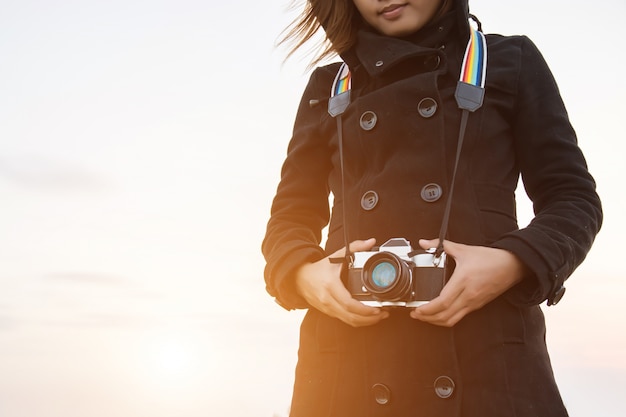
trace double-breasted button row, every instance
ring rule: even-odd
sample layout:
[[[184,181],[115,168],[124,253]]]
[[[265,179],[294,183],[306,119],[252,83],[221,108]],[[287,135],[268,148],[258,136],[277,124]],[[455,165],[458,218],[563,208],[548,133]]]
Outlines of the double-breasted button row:
[[[455,383],[449,376],[440,376],[435,379],[433,386],[435,393],[439,398],[446,399],[450,398],[453,394],[455,389]],[[392,392],[387,385],[380,383],[375,383],[371,389],[372,395],[375,402],[380,405],[385,405],[389,404],[392,398]]]
[[[419,115],[424,118],[429,118],[435,115],[438,108],[438,104],[433,98],[427,97],[420,100],[417,106],[417,110]],[[375,112],[369,110],[362,113],[359,120],[359,124],[361,128],[366,131],[370,131],[375,127],[378,121],[378,117]]]
[[[431,183],[424,186],[421,190],[420,195],[423,201],[430,203],[435,202],[439,200],[443,194],[443,191],[441,186],[435,183]],[[360,204],[362,209],[368,211],[373,210],[378,204],[381,201],[377,192],[372,190],[368,190],[362,195]]]

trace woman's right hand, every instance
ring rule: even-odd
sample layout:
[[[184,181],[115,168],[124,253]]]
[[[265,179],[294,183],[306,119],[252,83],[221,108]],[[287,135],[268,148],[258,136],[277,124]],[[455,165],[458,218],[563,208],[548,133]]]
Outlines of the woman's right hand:
[[[340,277],[342,264],[335,264],[330,262],[330,258],[342,258],[346,255],[344,247],[328,257],[314,263],[310,263],[303,266],[296,272],[296,286],[299,293],[311,306],[328,315],[337,318],[354,327],[366,326],[375,324],[389,316],[388,312],[376,307],[369,307],[354,299],[343,284]],[[371,250],[375,243],[374,238],[363,241],[361,240],[350,243],[351,252]]]

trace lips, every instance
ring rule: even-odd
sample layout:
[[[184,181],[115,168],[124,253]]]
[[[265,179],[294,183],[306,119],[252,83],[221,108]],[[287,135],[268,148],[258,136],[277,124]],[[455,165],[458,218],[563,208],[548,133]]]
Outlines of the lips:
[[[402,14],[402,12],[406,6],[406,4],[391,4],[382,9],[379,13],[381,16],[387,19],[394,19],[398,17]]]

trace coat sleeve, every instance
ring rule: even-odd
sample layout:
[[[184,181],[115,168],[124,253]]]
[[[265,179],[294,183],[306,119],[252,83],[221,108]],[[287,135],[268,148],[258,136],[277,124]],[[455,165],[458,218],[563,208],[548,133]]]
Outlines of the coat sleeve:
[[[601,204],[595,189],[595,183],[588,171],[586,161],[577,143],[576,135],[571,125],[555,81],[545,61],[536,47],[528,38],[523,38],[521,52],[521,68],[518,81],[517,94],[518,99],[513,128],[515,137],[516,154],[526,192],[533,203],[535,217],[526,228],[506,234],[492,245],[516,254],[526,265],[532,273],[506,295],[511,302],[521,305],[539,304],[547,299],[549,305],[555,304],[564,291],[563,283],[585,258],[600,228],[602,220]]]
[[[262,251],[266,261],[265,274],[266,290],[276,299],[277,303],[287,309],[308,308],[307,302],[296,292],[294,272],[305,263],[318,261],[326,256],[324,250],[320,247],[321,231],[329,221],[329,196],[328,177],[331,167],[331,151],[327,136],[321,133],[321,121],[323,117],[329,117],[324,104],[329,95],[332,75],[328,69],[320,68],[313,72],[301,100],[296,118],[292,137],[281,173],[281,178],[272,205],[270,218],[262,245]],[[321,100],[317,106],[310,106],[310,100]]]

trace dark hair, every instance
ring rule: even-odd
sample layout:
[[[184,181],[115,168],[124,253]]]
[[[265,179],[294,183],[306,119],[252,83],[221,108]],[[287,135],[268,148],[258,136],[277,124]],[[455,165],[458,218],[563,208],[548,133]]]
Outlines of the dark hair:
[[[361,24],[362,20],[352,0],[305,0],[302,12],[282,33],[279,41],[279,45],[287,43],[291,44],[287,58],[288,58],[306,43],[313,38],[320,28],[324,30],[324,39],[318,43],[315,57],[310,66],[316,65],[325,58],[344,52],[354,45],[358,28]],[[290,8],[295,9],[302,7],[301,0],[292,0]]]
[[[352,0],[306,0],[301,14],[282,32],[278,44],[292,43],[287,56],[288,58],[307,42],[313,38],[318,31],[322,28],[325,34],[324,39],[319,43],[317,48],[318,52],[311,63],[312,67],[324,59],[336,54],[340,54],[353,47],[356,42],[357,31],[364,23]],[[433,17],[433,22],[450,9],[452,4],[456,0],[442,0],[439,9]],[[292,0],[291,9],[301,8],[301,0]]]

